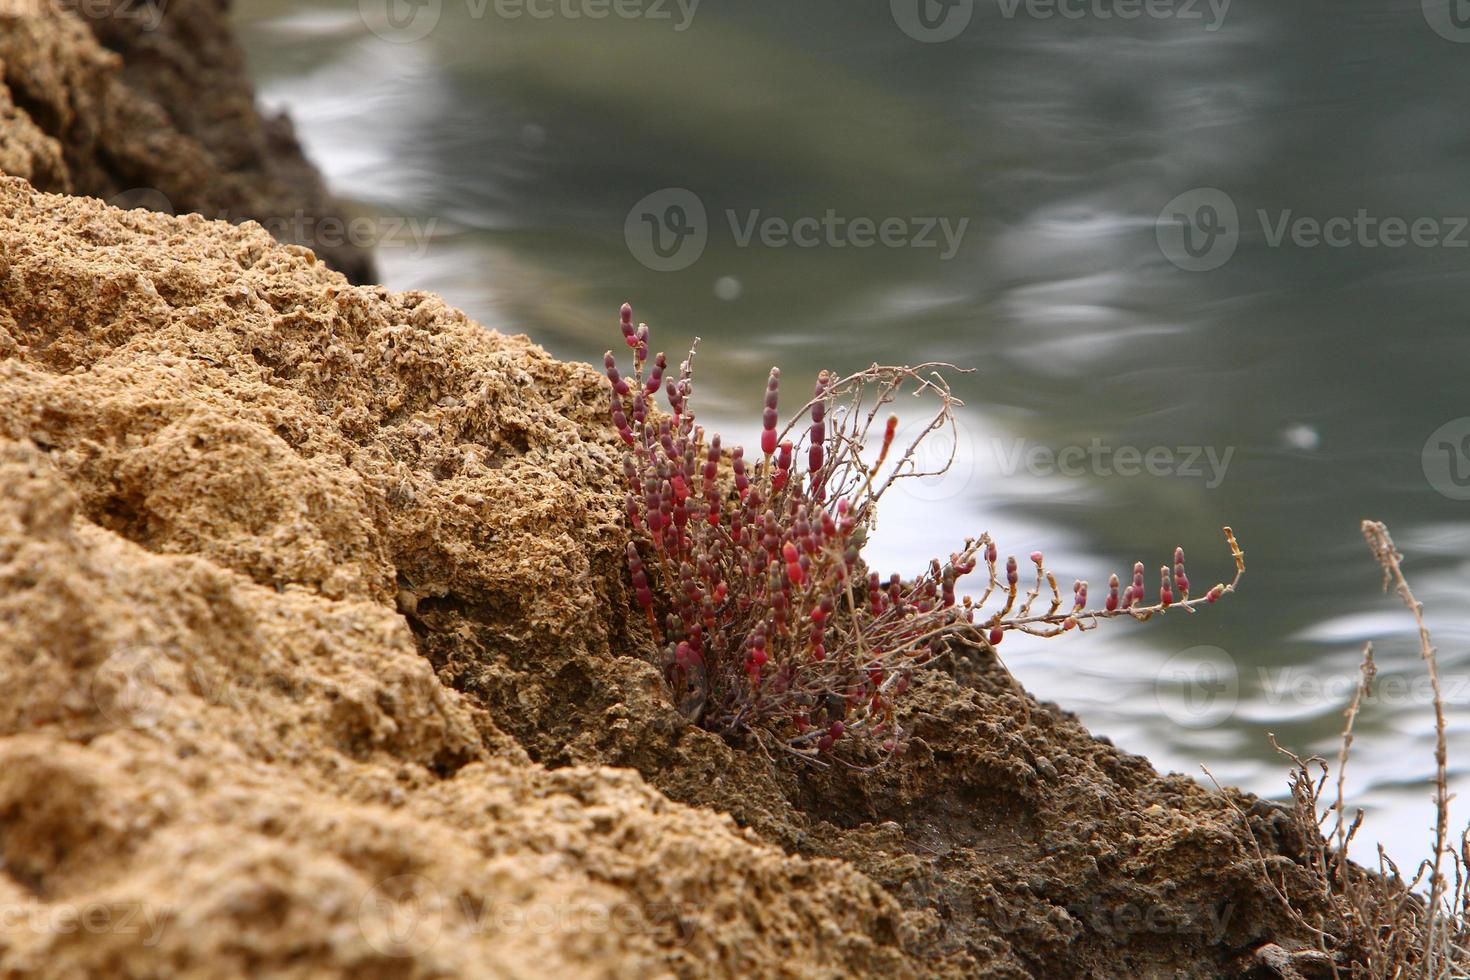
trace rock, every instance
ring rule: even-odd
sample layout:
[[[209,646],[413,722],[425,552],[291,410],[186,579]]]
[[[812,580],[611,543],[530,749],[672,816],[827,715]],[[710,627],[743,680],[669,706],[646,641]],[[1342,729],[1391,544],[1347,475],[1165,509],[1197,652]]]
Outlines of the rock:
[[[0,7],[0,171],[27,179],[39,189],[104,198],[118,205],[179,213],[194,212],[235,222],[257,220],[289,241],[314,247],[325,261],[359,283],[376,279],[372,256],[340,232],[345,216],[302,151],[286,116],[265,119],[257,112],[242,55],[229,26],[229,4],[218,0],[87,0],[80,2],[9,0]]]
[[[411,586],[420,608],[475,610],[512,652],[521,644],[585,661],[589,618],[607,613],[616,531],[606,448],[592,437],[597,375],[553,360],[524,340],[489,333],[432,297],[352,286],[298,248],[276,245],[261,229],[107,208],[96,200],[43,195],[16,178],[0,185],[0,636],[0,910],[0,972],[8,976],[469,975],[600,977],[636,975],[917,974],[899,942],[900,904],[846,863],[790,855],[744,836],[727,816],[674,803],[627,769],[539,766],[484,705],[441,684],[397,600]]]
[[[0,914],[0,974],[7,976],[432,975],[577,976],[1109,976],[1222,977],[1266,938],[1289,949],[1308,939],[1261,881],[1257,845],[1306,916],[1313,914],[1311,883],[1249,800],[1212,792],[1093,738],[1075,718],[1029,697],[993,658],[925,673],[906,712],[915,737],[905,761],[870,772],[805,770],[685,724],[660,678],[650,638],[627,593],[617,448],[598,371],[556,361],[524,338],[491,333],[431,295],[352,285],[301,246],[276,244],[262,228],[113,208],[0,177]]]

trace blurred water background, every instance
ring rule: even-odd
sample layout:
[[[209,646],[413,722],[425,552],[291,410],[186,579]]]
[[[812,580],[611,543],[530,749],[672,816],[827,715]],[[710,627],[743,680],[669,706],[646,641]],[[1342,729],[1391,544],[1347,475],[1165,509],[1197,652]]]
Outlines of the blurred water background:
[[[973,371],[952,378],[962,409],[954,469],[891,500],[874,546],[875,565],[911,571],[985,529],[1011,554],[1043,550],[1061,575],[1102,583],[1140,558],[1152,572],[1182,544],[1197,591],[1232,571],[1218,527],[1235,526],[1250,566],[1241,593],[1204,614],[1044,641],[1014,638],[1001,651],[1027,687],[1159,765],[1282,797],[1287,769],[1264,733],[1301,752],[1333,756],[1364,641],[1375,641],[1383,688],[1360,717],[1349,802],[1370,810],[1363,837],[1412,865],[1430,841],[1434,722],[1409,616],[1381,583],[1357,529],[1364,516],[1390,523],[1437,639],[1448,698],[1455,785],[1470,791],[1470,407],[1462,377],[1470,350],[1470,130],[1464,120],[1470,26],[1437,1],[1098,0],[688,1],[661,0],[244,0],[236,8],[262,101],[291,110],[304,143],[335,189],[374,215],[383,278],[391,287],[433,289],[488,326],[528,334],[561,357],[595,361],[616,339],[616,307],[627,298],[672,354],[700,335],[699,394],[705,420],[737,433],[756,429],[766,368],[779,362],[793,390],[820,369],[940,359]]]

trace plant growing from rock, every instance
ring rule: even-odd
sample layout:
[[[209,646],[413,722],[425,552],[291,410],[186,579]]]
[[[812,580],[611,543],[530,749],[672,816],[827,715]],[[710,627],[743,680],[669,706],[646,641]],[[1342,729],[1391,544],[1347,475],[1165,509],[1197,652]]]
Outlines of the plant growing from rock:
[[[692,403],[693,352],[673,371],[663,352],[650,357],[648,325],[634,322],[630,305],[622,306],[621,331],[634,360],[632,375],[623,375],[611,351],[605,355],[612,423],[623,443],[628,565],[635,599],[660,650],[660,662],[683,716],[727,737],[749,736],[809,761],[885,760],[905,747],[898,708],[917,671],[945,656],[954,642],[993,650],[1011,630],[1049,637],[1123,616],[1142,621],[1175,608],[1191,612],[1234,590],[1245,568],[1231,529],[1224,530],[1237,566],[1234,580],[1194,594],[1180,548],[1161,570],[1158,591],[1150,598],[1143,563],[1136,564],[1128,585],[1112,575],[1102,605],[1089,605],[1089,583],[1076,581],[1068,602],[1040,552],[1031,554],[1026,572],[1015,556],[1002,557],[989,534],[967,539],[959,550],[910,578],[868,570],[862,554],[881,499],[898,481],[937,474],[920,471],[916,456],[924,439],[953,424],[954,399],[937,362],[910,367],[874,366],[844,377],[823,370],[789,422],[781,423],[782,376],[774,367],[767,382],[759,451],[751,455],[698,426]],[[882,413],[902,391],[929,396],[938,404],[929,422],[907,446],[897,442],[898,417]],[[973,575],[979,596],[960,592]],[[655,409],[654,399],[662,390],[669,410]]]
[[[1291,948],[1266,941],[1251,952],[1251,965],[1267,966],[1280,977],[1329,976],[1336,980],[1456,980],[1470,975],[1470,826],[1461,831],[1457,840],[1451,836],[1446,699],[1436,650],[1422,608],[1402,570],[1403,559],[1384,523],[1364,519],[1360,529],[1383,574],[1383,589],[1395,591],[1413,618],[1421,658],[1425,666],[1435,724],[1434,833],[1432,850],[1412,874],[1402,873],[1380,844],[1376,869],[1363,868],[1351,860],[1350,849],[1366,818],[1363,809],[1347,816],[1345,776],[1360,711],[1369,703],[1378,674],[1371,641],[1365,647],[1358,685],[1344,712],[1334,793],[1328,790],[1329,763],[1317,755],[1304,759],[1267,735],[1273,747],[1291,760],[1290,803],[1284,810],[1303,846],[1301,856],[1290,862],[1270,862],[1261,848],[1247,811],[1231,800],[1251,847],[1259,878],[1292,919],[1315,941],[1315,948]]]

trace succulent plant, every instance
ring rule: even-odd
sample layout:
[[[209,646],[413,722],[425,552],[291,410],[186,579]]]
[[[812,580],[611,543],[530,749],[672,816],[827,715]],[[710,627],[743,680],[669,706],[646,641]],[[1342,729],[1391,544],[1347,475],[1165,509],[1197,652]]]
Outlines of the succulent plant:
[[[819,372],[812,395],[783,427],[780,420],[781,372],[772,367],[765,392],[758,461],[698,426],[692,404],[693,349],[672,377],[663,352],[649,358],[649,329],[624,304],[619,325],[633,357],[632,379],[623,376],[611,351],[605,355],[611,422],[627,449],[622,466],[629,533],[627,560],[635,601],[643,612],[676,701],[689,720],[731,737],[749,736],[813,763],[873,764],[903,752],[906,735],[898,708],[918,671],[948,655],[955,644],[992,651],[1011,630],[1049,637],[1120,616],[1144,620],[1171,608],[1189,611],[1235,589],[1245,565],[1230,528],[1224,530],[1237,566],[1234,580],[1191,598],[1182,548],[1163,569],[1159,600],[1147,604],[1141,562],[1123,593],[1114,574],[1104,607],[1088,608],[1088,583],[1077,581],[1068,606],[1040,552],[1033,553],[1035,585],[1023,594],[1018,562],[1012,555],[1001,565],[996,544],[987,533],[966,540],[959,550],[910,579],[868,570],[862,555],[880,498],[900,480],[936,475],[919,469],[917,452],[924,439],[954,423],[955,399],[937,362],[910,367],[873,366],[848,376]],[[907,446],[897,445],[898,417],[879,414],[906,389],[938,401],[928,425]],[[978,571],[979,598],[959,593],[960,582]],[[652,403],[661,386],[669,403],[666,413]],[[1044,595],[1048,609],[1032,611]]]

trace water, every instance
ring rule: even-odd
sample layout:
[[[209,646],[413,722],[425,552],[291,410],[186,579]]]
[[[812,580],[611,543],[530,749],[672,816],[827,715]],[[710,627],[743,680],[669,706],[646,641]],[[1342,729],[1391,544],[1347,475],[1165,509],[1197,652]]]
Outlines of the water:
[[[1230,577],[1219,525],[1233,524],[1249,556],[1242,593],[1203,614],[1046,641],[1010,640],[1002,652],[1028,687],[1160,765],[1282,795],[1286,770],[1264,733],[1301,752],[1333,755],[1363,642],[1374,640],[1385,688],[1361,716],[1349,800],[1371,811],[1364,836],[1411,864],[1430,840],[1433,719],[1407,613],[1380,586],[1357,525],[1372,516],[1392,526],[1441,649],[1457,788],[1470,790],[1470,619],[1466,619],[1470,408],[1461,383],[1470,314],[1470,142],[1462,121],[1470,42],[1444,5],[1409,2],[1180,3],[1145,6],[1065,0],[1066,18],[1035,0],[925,3],[945,42],[925,42],[912,4],[763,1],[597,5],[595,0],[240,3],[238,9],[263,101],[292,110],[304,142],[338,191],[385,217],[378,258],[390,286],[436,290],[487,325],[528,334],[560,356],[594,361],[616,339],[615,308],[628,298],[670,352],[699,337],[703,413],[738,433],[751,432],[770,363],[797,379],[827,368],[941,359],[974,370],[951,379],[963,400],[956,468],[890,502],[875,547],[883,568],[914,569],[967,534],[990,529],[1009,553],[1044,549],[1061,575],[1101,583],[1139,558],[1152,570],[1183,544],[1195,584]],[[642,16],[570,17],[603,9]]]

